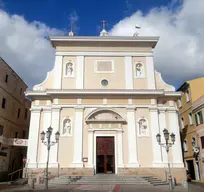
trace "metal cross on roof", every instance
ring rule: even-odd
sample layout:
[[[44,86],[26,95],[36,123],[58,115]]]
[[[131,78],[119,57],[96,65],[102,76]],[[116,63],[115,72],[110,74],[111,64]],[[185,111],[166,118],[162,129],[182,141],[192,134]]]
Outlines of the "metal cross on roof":
[[[105,24],[108,22],[104,20],[101,21],[103,27],[103,31],[105,28]]]

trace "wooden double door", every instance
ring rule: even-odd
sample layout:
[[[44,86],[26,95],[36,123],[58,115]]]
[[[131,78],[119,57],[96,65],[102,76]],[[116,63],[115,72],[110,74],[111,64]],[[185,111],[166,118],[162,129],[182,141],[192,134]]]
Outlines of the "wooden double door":
[[[114,141],[114,137],[96,137],[96,173],[115,173],[115,162]]]

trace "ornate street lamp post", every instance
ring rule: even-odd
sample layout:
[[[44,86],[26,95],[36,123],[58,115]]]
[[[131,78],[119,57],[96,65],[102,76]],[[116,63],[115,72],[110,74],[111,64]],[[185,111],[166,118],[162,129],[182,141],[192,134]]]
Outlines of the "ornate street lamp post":
[[[158,144],[165,148],[167,153],[168,161],[168,173],[169,187],[170,192],[173,188],[173,184],[172,180],[171,169],[169,159],[169,149],[175,142],[175,135],[173,132],[170,136],[170,134],[167,129],[164,129],[163,132],[165,140],[165,143],[161,143],[161,135],[158,133],[156,136]],[[171,137],[171,141],[173,142],[169,142],[169,136]]]
[[[41,131],[41,137],[42,143],[44,143],[47,147],[47,158],[45,177],[45,188],[48,189],[48,167],[49,161],[50,147],[54,145],[56,143],[58,143],[60,134],[58,131],[55,134],[55,140],[56,140],[55,142],[50,140],[52,133],[53,128],[50,126],[47,130],[45,134],[44,130],[42,133]],[[45,140],[45,136],[46,134],[47,141],[43,141]]]

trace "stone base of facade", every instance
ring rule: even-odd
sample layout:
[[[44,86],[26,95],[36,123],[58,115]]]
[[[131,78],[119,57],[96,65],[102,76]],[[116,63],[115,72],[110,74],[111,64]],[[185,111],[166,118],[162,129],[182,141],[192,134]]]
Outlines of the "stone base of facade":
[[[167,180],[167,176],[168,170],[167,168],[118,168],[117,173],[118,175],[131,176],[135,175],[140,176],[154,176],[162,180]],[[61,169],[55,168],[50,168],[49,171],[49,179],[60,176],[60,175],[79,176],[90,176],[94,175],[94,168],[59,168]],[[186,173],[184,168],[173,168],[171,169],[173,177],[175,178],[177,183],[181,183],[186,180]],[[44,177],[44,171],[45,169],[40,168],[38,169],[28,169],[28,176],[32,174],[32,178],[36,178],[36,182],[39,183],[43,183]]]
[[[167,180],[167,178],[168,168],[118,168],[118,175],[130,175],[147,176],[154,176],[162,180]],[[182,181],[186,180],[186,173],[185,168],[171,168],[172,174],[174,178],[175,178],[177,183],[182,183]]]

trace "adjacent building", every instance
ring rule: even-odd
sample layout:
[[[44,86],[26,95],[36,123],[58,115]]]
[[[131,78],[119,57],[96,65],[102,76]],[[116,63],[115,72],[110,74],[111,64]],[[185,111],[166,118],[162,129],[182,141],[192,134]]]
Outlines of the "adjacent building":
[[[193,103],[192,108],[195,119],[196,130],[197,134],[198,146],[198,152],[196,155],[195,153],[197,162],[199,165],[199,170],[200,179],[204,181],[204,95],[203,95],[194,102]]]
[[[171,132],[176,133],[176,141],[170,150],[170,161],[172,168],[172,172],[178,182],[185,179],[185,171],[183,162],[176,102],[181,95],[181,93],[175,91],[174,87],[165,83],[162,79],[161,74],[155,71],[153,56],[153,51],[159,39],[158,37],[144,37],[140,36],[126,37],[107,36],[107,33],[103,30],[100,36],[54,36],[50,37],[51,44],[56,49],[54,69],[48,73],[44,82],[35,86],[32,91],[27,91],[27,96],[32,99],[31,117],[27,156],[28,160],[28,170],[36,174],[36,177],[43,177],[43,172],[46,166],[47,156],[47,147],[41,142],[40,134],[43,130],[45,132],[50,125],[53,129],[52,139],[54,142],[54,132],[60,131],[60,136],[59,143],[51,147],[50,155],[49,168],[50,174],[89,175],[101,173],[109,173],[121,175],[147,175],[151,174],[164,179],[168,164],[168,159],[165,149],[161,148],[156,139],[156,134],[162,132],[165,127]]]
[[[25,98],[25,93],[27,86],[25,83],[14,71],[1,57],[0,60],[0,180],[8,180],[8,174],[16,170],[23,168],[23,160],[22,162],[23,157],[26,157],[26,149],[29,127],[30,112],[30,108],[31,102]]]
[[[204,77],[199,78],[195,79],[188,81],[187,81],[177,90],[182,92],[182,96],[179,100],[178,98],[179,117],[179,121],[180,125],[181,135],[183,146],[184,161],[186,166],[186,169],[190,172],[192,179],[196,180],[200,180],[200,166],[196,157],[197,148],[199,145],[200,141],[200,137],[198,134],[197,125],[199,124],[200,127],[202,127],[203,121],[201,117],[202,116],[202,112],[195,113],[197,104],[195,103],[199,102],[199,98],[204,95]],[[202,163],[201,164],[203,167]]]

